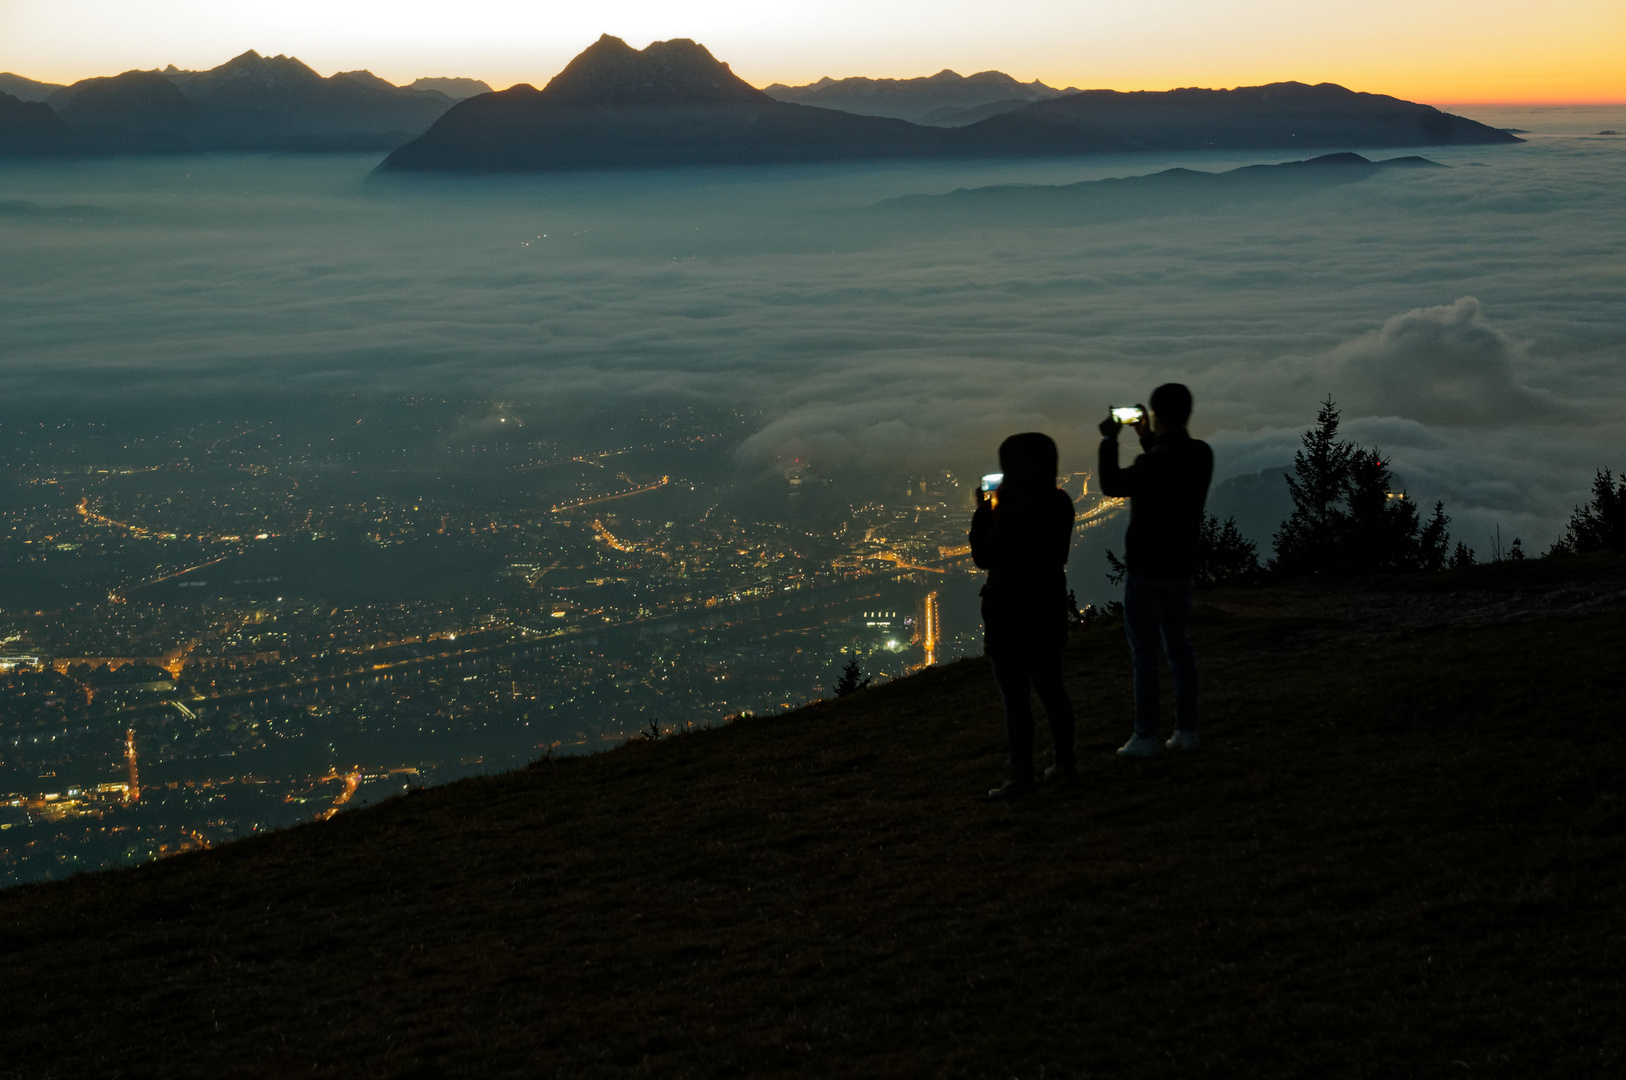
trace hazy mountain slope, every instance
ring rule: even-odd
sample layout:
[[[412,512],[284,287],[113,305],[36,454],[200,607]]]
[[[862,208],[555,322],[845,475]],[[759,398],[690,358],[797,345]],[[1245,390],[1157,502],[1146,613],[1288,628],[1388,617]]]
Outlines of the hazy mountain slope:
[[[1468,143],[1507,143],[1520,141],[1516,136],[1434,108],[1383,95],[1355,92],[1334,84],[1280,83],[1227,90],[1183,89],[1160,92],[1089,91],[1037,103],[981,121],[964,130],[965,137],[977,146],[1019,152],[1038,143],[1077,151],[1189,150],[1198,149],[1296,150],[1429,146]]]
[[[0,91],[0,154],[17,155],[52,154],[70,152],[77,149],[78,144],[73,132],[45,103],[37,101],[24,101]]]
[[[364,68],[352,71],[336,72],[334,78],[345,78],[364,86],[400,98],[415,94],[424,94],[431,95],[430,100],[445,98],[444,104],[448,105],[455,99],[440,91],[414,85],[410,87],[398,87]]]
[[[1013,111],[1032,102],[1021,99],[1000,99],[969,108],[946,107],[937,109],[915,118],[914,122],[932,126],[954,127],[965,126],[993,116]]]
[[[607,34],[577,57],[540,91],[526,84],[460,102],[420,138],[396,151],[382,166],[386,170],[415,169],[492,171],[780,161],[805,161],[941,153],[945,133],[886,118],[857,116],[777,102],[737,77],[702,46],[686,39],[654,43],[639,52]]]
[[[47,102],[90,149],[105,151],[174,151],[200,148],[193,142],[202,122],[199,107],[160,72],[131,71],[115,76],[84,79],[54,93]]]
[[[1375,162],[1353,153],[1339,153],[1301,161],[1246,166],[1218,173],[1179,168],[1148,175],[1087,181],[1064,185],[996,185],[933,195],[911,195],[888,199],[876,205],[879,211],[940,215],[974,226],[1073,223],[1137,215],[1204,211],[1215,207],[1263,199],[1274,199],[1365,180],[1389,170],[1444,169],[1442,165],[1414,155]]]
[[[324,78],[296,59],[284,56],[263,57],[251,50],[218,67],[204,71],[125,72],[117,77],[84,80],[53,93],[49,103],[94,150],[340,150],[389,149],[425,129],[451,105],[453,99],[436,91],[396,87],[368,72],[347,72]]]
[[[864,115],[888,116],[920,123],[934,123],[926,118],[933,113],[957,113],[1003,101],[1029,103],[1076,92],[1072,87],[1061,91],[1036,80],[1025,84],[1000,71],[984,71],[966,77],[947,69],[932,76],[908,79],[877,79],[858,77],[837,80],[826,77],[812,84],[793,86],[776,83],[764,89],[767,94],[777,100]]]
[[[492,92],[493,88],[482,80],[459,77],[420,77],[409,85],[408,89],[432,91],[444,94],[453,100],[462,100],[479,94]]]
[[[26,102],[43,102],[54,92],[62,88],[62,84],[45,83],[7,72],[0,72],[0,93],[4,93]]]
[[[1626,635],[1626,567],[1619,558],[1506,563],[1427,577],[1203,595],[1194,624],[1206,683],[1202,750],[1138,762],[1114,757],[1131,717],[1126,647],[1116,624],[1076,633],[1064,662],[1080,718],[1081,788],[993,806],[976,796],[1001,777],[1004,750],[997,695],[985,661],[960,662],[835,702],[423,792],[319,823],[140,868],[0,891],[0,1006],[6,1013],[6,1066],[20,1075],[294,1076],[1238,1076],[1408,1075],[1612,1076],[1626,1063],[1618,1006],[1626,987],[1626,808],[1619,797],[1626,743],[1618,718]]]

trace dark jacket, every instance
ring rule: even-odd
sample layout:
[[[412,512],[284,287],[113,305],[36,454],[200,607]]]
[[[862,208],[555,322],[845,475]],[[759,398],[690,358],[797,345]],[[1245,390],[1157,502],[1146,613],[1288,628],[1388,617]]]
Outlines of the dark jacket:
[[[1118,440],[1103,438],[1099,453],[1098,483],[1105,496],[1131,499],[1130,520],[1125,540],[1125,564],[1131,572],[1157,578],[1190,578],[1195,572],[1206,496],[1214,467],[1211,447],[1180,429],[1161,436],[1150,434],[1140,440],[1144,451],[1127,469],[1118,466]]]
[[[1065,492],[1050,485],[1022,491],[1001,487],[996,511],[984,503],[975,512],[969,536],[974,564],[988,571],[987,581],[981,592],[985,650],[989,655],[1017,654],[1040,655],[1060,652],[1067,638],[1066,566],[1074,523],[1074,506]]]

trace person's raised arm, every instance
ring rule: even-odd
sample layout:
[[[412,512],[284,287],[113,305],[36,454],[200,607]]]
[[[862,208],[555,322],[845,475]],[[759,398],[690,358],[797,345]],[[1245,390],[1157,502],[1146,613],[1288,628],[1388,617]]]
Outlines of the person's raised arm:
[[[975,493],[976,505],[968,538],[972,551],[973,564],[982,569],[988,569],[991,565],[993,557],[993,534],[995,519],[991,500],[986,492],[979,488]]]
[[[1099,448],[1098,459],[1097,481],[1103,494],[1113,498],[1129,497],[1133,495],[1133,468],[1125,469],[1119,467],[1119,435],[1122,425],[1111,413],[1099,425],[1102,441]]]

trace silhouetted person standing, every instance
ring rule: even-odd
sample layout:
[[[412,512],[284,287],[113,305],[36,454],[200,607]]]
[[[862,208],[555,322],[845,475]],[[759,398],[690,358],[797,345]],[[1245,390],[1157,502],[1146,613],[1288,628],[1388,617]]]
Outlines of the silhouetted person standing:
[[[1127,469],[1118,467],[1119,422],[1111,416],[1100,425],[1099,484],[1104,495],[1131,499],[1130,521],[1125,540],[1124,618],[1133,662],[1135,702],[1135,733],[1117,753],[1127,756],[1149,756],[1158,752],[1157,734],[1160,721],[1159,652],[1165,649],[1172,669],[1176,706],[1175,732],[1165,745],[1171,749],[1195,749],[1198,745],[1198,675],[1190,631],[1193,586],[1205,500],[1212,474],[1213,456],[1208,444],[1190,437],[1187,428],[1193,397],[1184,385],[1172,383],[1159,386],[1152,394],[1149,413],[1135,427],[1144,451]]]
[[[1056,486],[1057,448],[1047,435],[1026,432],[1006,439],[998,449],[1003,478],[994,493],[979,491],[969,537],[974,563],[989,572],[981,593],[985,651],[990,657],[1004,706],[1011,763],[1010,781],[987,794],[993,800],[1021,797],[1034,792],[1034,725],[1029,691],[1036,692],[1044,706],[1054,742],[1056,763],[1045,775],[1070,784],[1076,780],[1073,710],[1061,676],[1061,656],[1068,632],[1065,570],[1074,522],[1073,500]]]

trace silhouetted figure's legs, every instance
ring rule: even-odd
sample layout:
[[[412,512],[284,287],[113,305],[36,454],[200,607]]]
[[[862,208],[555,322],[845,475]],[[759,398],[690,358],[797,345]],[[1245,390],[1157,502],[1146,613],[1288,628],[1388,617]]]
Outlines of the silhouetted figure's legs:
[[[1130,645],[1134,676],[1136,734],[1143,738],[1155,738],[1160,724],[1159,656],[1166,647],[1174,679],[1178,730],[1194,734],[1197,729],[1198,680],[1194,649],[1189,632],[1193,588],[1189,579],[1160,579],[1129,573],[1125,584],[1124,613],[1126,632]]]
[[[1032,670],[1027,658],[992,657],[995,678],[1003,701],[1011,763],[1010,781],[1016,785],[1025,787],[1034,785],[1033,758],[1034,728],[1030,700]]]
[[[1190,633],[1190,621],[1192,609],[1192,593],[1190,583],[1181,581],[1183,587],[1163,592],[1163,612],[1162,635],[1171,668],[1176,710],[1175,729],[1180,732],[1196,734],[1198,722],[1198,676],[1195,652]]]
[[[1027,657],[991,657],[1004,707],[1011,760],[1011,780],[1020,786],[1034,783],[1034,723],[1029,693],[1036,692],[1044,706],[1055,746],[1057,764],[1065,774],[1075,770],[1073,710],[1062,680],[1059,654],[1037,660]]]
[[[1073,708],[1062,681],[1060,654],[1036,664],[1032,679],[1033,687],[1045,709],[1052,736],[1057,765],[1061,773],[1072,774],[1076,767],[1074,744],[1075,728]]]

